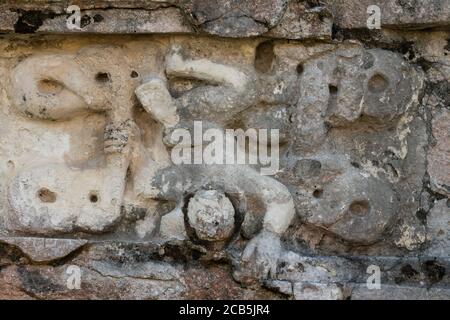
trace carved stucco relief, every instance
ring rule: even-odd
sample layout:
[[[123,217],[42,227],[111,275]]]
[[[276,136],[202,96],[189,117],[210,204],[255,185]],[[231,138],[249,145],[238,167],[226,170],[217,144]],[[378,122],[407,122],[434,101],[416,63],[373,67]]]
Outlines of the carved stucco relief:
[[[43,36],[41,43],[2,40],[0,93],[1,179],[0,240],[22,250],[34,262],[47,262],[60,259],[91,245],[101,251],[113,241],[149,246],[148,251],[158,251],[158,259],[150,259],[145,266],[161,276],[160,269],[171,268],[169,280],[177,283],[175,291],[183,292],[187,289],[177,269],[186,258],[159,250],[170,248],[195,254],[196,260],[228,264],[234,282],[244,285],[262,285],[284,294],[302,291],[302,281],[318,283],[317,287],[336,298],[343,298],[348,294],[338,283],[346,282],[344,269],[357,268],[344,258],[328,259],[322,257],[338,255],[371,257],[407,254],[425,245],[426,228],[415,213],[422,208],[423,180],[426,173],[427,126],[420,114],[420,102],[425,90],[425,73],[395,51],[367,48],[355,41],[311,44],[284,40],[239,40],[184,36],[147,36],[137,39],[127,36],[70,38]],[[203,129],[279,129],[279,169],[274,175],[260,175],[260,165],[240,165],[174,164],[170,156],[177,142],[172,135],[178,128],[193,132],[194,121],[202,121]],[[113,275],[115,266],[87,258],[89,267]],[[338,270],[331,279],[317,264]]]

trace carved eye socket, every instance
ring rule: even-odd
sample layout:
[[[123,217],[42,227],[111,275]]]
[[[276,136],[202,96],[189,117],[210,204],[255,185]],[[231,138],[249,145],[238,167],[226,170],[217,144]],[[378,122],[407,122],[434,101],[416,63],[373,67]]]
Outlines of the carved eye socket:
[[[62,91],[64,88],[62,84],[56,81],[48,79],[42,79],[44,80],[40,80],[37,84],[38,91],[43,94],[56,94]]]
[[[368,84],[368,88],[371,92],[375,93],[379,93],[382,92],[388,88],[389,82],[386,77],[380,74],[374,74],[369,80]]]
[[[272,68],[273,62],[275,58],[273,41],[266,41],[261,43],[256,47],[254,65],[256,70],[262,73],[268,73],[270,72]]]

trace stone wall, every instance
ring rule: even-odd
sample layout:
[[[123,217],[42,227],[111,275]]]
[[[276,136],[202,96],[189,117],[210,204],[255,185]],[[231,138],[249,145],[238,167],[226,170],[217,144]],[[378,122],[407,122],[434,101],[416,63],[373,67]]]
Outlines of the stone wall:
[[[245,1],[223,0],[0,1],[0,299],[419,299],[450,299],[450,2],[446,0],[343,0],[267,0]],[[232,156],[244,154],[244,163],[209,161],[231,155],[227,143],[218,139],[234,129]],[[368,28],[371,4],[380,7],[381,29]],[[80,28],[69,28],[75,13],[65,11],[71,4],[80,8]]]

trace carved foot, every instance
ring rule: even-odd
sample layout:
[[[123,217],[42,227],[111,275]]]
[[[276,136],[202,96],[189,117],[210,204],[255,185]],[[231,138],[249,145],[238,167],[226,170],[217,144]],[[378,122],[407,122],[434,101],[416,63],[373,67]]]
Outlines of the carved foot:
[[[245,284],[250,284],[257,281],[269,279],[276,274],[277,267],[277,263],[282,251],[280,237],[278,234],[264,230],[249,242],[242,255],[240,263],[236,271],[234,272],[233,277],[238,281]]]

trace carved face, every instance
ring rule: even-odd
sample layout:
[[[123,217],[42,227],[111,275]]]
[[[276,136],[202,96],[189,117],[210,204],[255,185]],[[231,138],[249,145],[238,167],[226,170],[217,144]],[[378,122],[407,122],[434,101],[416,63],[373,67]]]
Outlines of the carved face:
[[[402,131],[408,118],[408,113],[416,100],[413,94],[419,85],[416,72],[394,53],[381,50],[365,50],[357,46],[343,47],[331,53],[304,63],[296,118],[297,136],[292,148],[299,157],[296,161],[289,160],[291,176],[287,178],[293,186],[298,213],[306,222],[327,230],[350,242],[369,243],[379,240],[392,223],[398,211],[401,171],[405,163],[406,145]]]
[[[134,86],[129,82],[131,69],[122,50],[117,47],[101,47],[96,46],[83,48],[75,54],[43,54],[30,57],[21,62],[12,70],[11,77],[10,96],[15,107],[20,111],[28,116],[38,119],[65,120],[88,111],[106,111],[129,114],[127,110],[131,110]],[[110,61],[120,61],[120,64],[112,63]]]
[[[129,124],[133,106],[134,86],[129,80],[130,69],[120,48],[112,47],[87,47],[74,54],[52,54],[31,56],[20,63],[12,70],[10,92],[14,107],[31,118],[49,120],[69,120],[79,115],[95,112],[105,112],[109,123],[105,129],[105,148],[106,158],[99,162],[103,164],[95,169],[86,165],[76,169],[65,163],[54,163],[50,159],[48,164],[34,166],[19,173],[12,181],[9,188],[9,201],[12,208],[11,225],[17,230],[40,234],[65,233],[77,230],[92,232],[105,231],[116,223],[119,218],[125,184],[125,177],[129,161],[129,155],[123,151],[131,136],[130,132],[133,127]],[[115,61],[124,61],[120,64],[111,64],[111,58]]]

